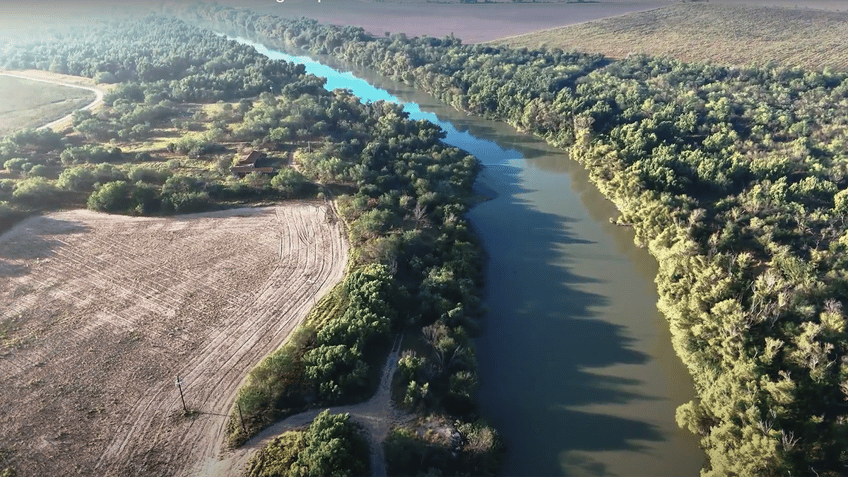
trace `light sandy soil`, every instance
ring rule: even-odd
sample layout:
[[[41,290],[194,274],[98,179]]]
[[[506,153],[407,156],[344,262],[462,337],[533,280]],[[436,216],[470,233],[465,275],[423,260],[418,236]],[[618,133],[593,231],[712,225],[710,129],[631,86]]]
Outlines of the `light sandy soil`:
[[[39,70],[17,70],[13,71],[5,70],[0,70],[0,75],[69,87],[87,90],[95,93],[95,98],[91,103],[79,109],[95,111],[101,107],[104,95],[107,90],[108,86],[95,84],[93,80],[89,78],[66,75]],[[56,131],[61,131],[71,125],[73,112],[69,114],[39,127],[38,129],[50,128]]]
[[[126,476],[184,475],[196,464],[220,455],[225,423],[236,392],[247,371],[282,342],[303,319],[312,299],[325,293],[342,278],[348,249],[332,212],[323,204],[294,203],[272,207],[241,209],[168,218],[137,218],[108,215],[82,210],[54,213],[26,220],[0,237],[0,403],[0,448],[9,451],[19,475],[103,475]],[[182,418],[182,404],[173,380],[181,377],[187,407],[200,413],[194,418]]]
[[[769,63],[820,70],[828,67],[837,71],[848,71],[846,31],[848,24],[848,14],[820,9],[755,6],[756,2],[731,4],[715,2],[705,3],[679,3],[663,8],[640,12],[597,21],[504,38],[495,42],[515,47],[556,47],[564,49],[600,53],[612,58],[622,58],[635,53],[673,57],[684,61],[707,62],[724,65],[761,65]]]
[[[411,37],[425,35],[439,38],[452,34],[466,43],[477,43],[539,30],[594,20],[668,5],[672,0],[605,0],[594,3],[539,2],[517,3],[507,2],[470,4],[457,2],[443,3],[418,1],[408,2],[386,2],[369,0],[319,1],[313,0],[287,0],[280,2],[265,0],[220,0],[219,4],[239,8],[248,8],[259,13],[291,18],[307,17],[329,24],[361,26],[370,33],[381,37],[386,31],[393,33],[405,33]]]

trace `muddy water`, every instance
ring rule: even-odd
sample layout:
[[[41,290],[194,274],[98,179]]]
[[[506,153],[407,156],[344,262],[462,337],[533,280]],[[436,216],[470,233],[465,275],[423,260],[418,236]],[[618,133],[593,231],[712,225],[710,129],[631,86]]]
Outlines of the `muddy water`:
[[[485,298],[487,309],[483,336],[477,340],[481,384],[480,397],[482,412],[501,433],[509,448],[503,471],[504,475],[606,475],[639,476],[697,475],[704,459],[695,438],[677,427],[673,419],[676,407],[694,397],[691,379],[671,348],[668,325],[656,309],[656,262],[643,250],[635,248],[631,232],[608,223],[616,209],[589,183],[586,173],[563,152],[505,125],[462,114],[430,97],[370,72],[342,73],[305,57],[295,57],[255,45],[259,51],[272,57],[307,64],[307,71],[328,78],[327,88],[347,88],[365,100],[401,101],[413,119],[428,119],[441,125],[448,133],[445,142],[469,151],[486,165],[477,182],[478,190],[495,198],[473,208],[469,217],[483,240],[488,257]],[[322,59],[344,72],[350,68]]]

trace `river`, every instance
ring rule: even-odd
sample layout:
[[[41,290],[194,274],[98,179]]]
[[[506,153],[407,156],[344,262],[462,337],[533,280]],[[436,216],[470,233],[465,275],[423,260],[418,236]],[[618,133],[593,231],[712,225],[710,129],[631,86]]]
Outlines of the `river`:
[[[402,103],[412,119],[429,119],[447,131],[445,142],[474,154],[485,166],[474,186],[493,199],[475,206],[468,215],[484,245],[488,258],[484,304],[487,308],[482,336],[476,340],[481,386],[479,397],[482,414],[497,428],[508,446],[503,475],[597,475],[644,476],[697,475],[705,460],[696,438],[675,425],[675,407],[695,397],[691,378],[671,347],[668,325],[655,306],[658,296],[653,282],[658,266],[645,250],[634,247],[632,231],[608,223],[617,211],[589,181],[586,172],[562,151],[506,125],[463,114],[429,96],[379,75],[323,58],[327,66],[307,57],[289,55],[240,38],[268,57],[305,64],[307,72],[327,78],[327,89],[346,88],[365,101],[388,100]]]

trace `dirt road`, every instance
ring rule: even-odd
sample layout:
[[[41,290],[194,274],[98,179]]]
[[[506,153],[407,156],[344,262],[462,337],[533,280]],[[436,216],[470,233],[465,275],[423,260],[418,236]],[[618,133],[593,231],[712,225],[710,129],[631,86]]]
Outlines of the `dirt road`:
[[[414,417],[393,407],[391,399],[391,388],[392,380],[400,355],[402,337],[397,339],[383,367],[381,378],[377,392],[368,401],[354,405],[338,406],[329,408],[332,414],[349,413],[352,420],[362,425],[370,450],[371,474],[375,477],[386,477],[386,466],[382,443],[393,426],[408,421]],[[310,424],[324,408],[311,410],[291,416],[266,429],[239,448],[214,459],[209,459],[202,463],[196,471],[190,474],[194,477],[226,477],[240,475],[251,457],[271,440],[283,432]]]
[[[237,389],[249,369],[280,344],[304,317],[313,298],[322,295],[342,278],[348,251],[337,223],[332,223],[325,205],[295,203],[274,207],[243,209],[168,218],[135,218],[80,211],[60,212],[27,220],[0,237],[0,401],[7,403],[0,412],[0,448],[9,450],[20,475],[187,475],[188,470],[220,453],[226,419]],[[182,378],[186,405],[200,413],[193,419],[182,418],[182,404],[173,380]]]
[[[98,107],[103,103],[103,99],[105,92],[103,88],[95,86],[93,81],[87,78],[75,77],[36,70],[27,70],[23,71],[0,71],[0,75],[34,81],[87,90],[96,94],[96,99],[79,110],[92,110]],[[72,113],[39,127],[36,129],[43,129],[50,128],[56,130],[60,130],[71,124],[73,113]],[[85,82],[90,85],[81,84]]]

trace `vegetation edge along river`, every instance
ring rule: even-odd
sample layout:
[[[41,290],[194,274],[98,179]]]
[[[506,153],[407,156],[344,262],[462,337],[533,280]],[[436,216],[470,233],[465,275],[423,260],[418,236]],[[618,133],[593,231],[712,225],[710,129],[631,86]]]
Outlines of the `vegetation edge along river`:
[[[369,37],[362,29],[321,25],[307,20],[290,21],[221,7],[194,6],[188,14],[284,40],[287,44],[361,64],[425,90],[460,109],[507,122],[565,148],[589,170],[592,179],[622,212],[617,223],[634,227],[637,243],[648,248],[659,263],[659,306],[670,322],[675,349],[692,373],[699,398],[678,408],[677,422],[699,436],[710,460],[703,475],[842,474],[847,462],[845,399],[848,393],[844,300],[846,289],[847,206],[844,108],[848,102],[848,78],[841,73],[783,68],[727,68],[637,55],[614,63],[598,55],[463,45],[455,38]]]
[[[320,55],[292,56],[274,49],[280,44],[264,38],[261,44],[239,39],[269,57],[304,64],[309,72],[327,78],[326,89],[347,89],[367,101],[388,100],[402,104],[412,120],[428,119],[446,131],[444,142],[473,154],[485,165],[474,186],[492,199],[475,205],[468,215],[488,257],[485,272],[484,331],[475,341],[481,386],[478,395],[482,413],[498,430],[508,447],[500,473],[504,475],[580,475],[586,473],[665,475],[671,468],[682,474],[696,474],[704,462],[695,437],[676,426],[673,409],[694,397],[690,376],[672,349],[667,324],[656,308],[657,295],[651,279],[656,275],[656,263],[647,252],[633,246],[633,232],[608,223],[616,209],[591,185],[583,169],[561,151],[504,124],[461,113],[426,94],[366,69]]]

